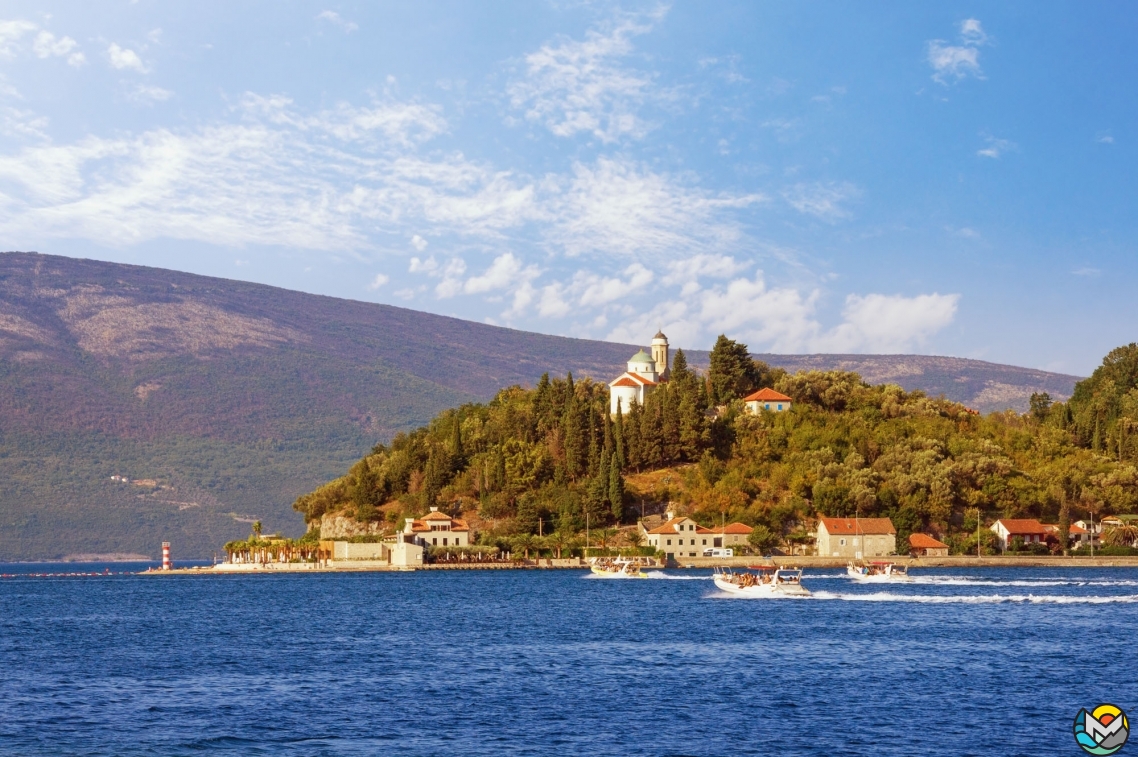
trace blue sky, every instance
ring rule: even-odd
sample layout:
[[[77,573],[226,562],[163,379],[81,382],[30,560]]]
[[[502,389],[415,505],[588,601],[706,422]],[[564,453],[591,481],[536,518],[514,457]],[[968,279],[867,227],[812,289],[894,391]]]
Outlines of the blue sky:
[[[18,2],[5,3],[0,22],[0,247],[159,266],[419,309],[540,332],[643,343],[661,326],[678,346],[706,349],[721,331],[763,352],[912,352],[953,355],[1087,374],[1110,348],[1135,340],[1135,53],[1138,12],[1125,3],[603,3]]]

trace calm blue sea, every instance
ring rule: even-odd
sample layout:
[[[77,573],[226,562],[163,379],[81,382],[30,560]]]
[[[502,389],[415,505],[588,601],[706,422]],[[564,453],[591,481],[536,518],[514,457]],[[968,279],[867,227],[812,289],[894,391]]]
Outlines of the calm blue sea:
[[[192,577],[33,577],[29,573],[124,571],[124,565],[1,566],[0,593],[0,755],[1031,755],[1080,755],[1070,729],[1077,710],[1107,701],[1137,713],[1138,570],[925,570],[911,586],[856,586],[835,571],[808,572],[804,583],[816,593],[812,599],[751,600],[723,598],[703,571],[658,572],[653,580],[604,581],[567,571],[503,571]]]

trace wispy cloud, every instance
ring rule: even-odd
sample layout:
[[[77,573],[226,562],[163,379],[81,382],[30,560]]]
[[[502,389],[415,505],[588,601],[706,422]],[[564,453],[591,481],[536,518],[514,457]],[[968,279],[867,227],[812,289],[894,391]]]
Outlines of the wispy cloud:
[[[1073,275],[1083,277],[1096,277],[1102,274],[1101,269],[1090,267],[1082,267],[1071,272]]]
[[[623,64],[633,51],[632,38],[649,31],[665,12],[664,8],[647,15],[622,15],[602,30],[590,30],[583,40],[561,39],[525,56],[525,74],[508,87],[512,107],[523,110],[526,120],[542,124],[558,137],[569,137],[586,132],[606,144],[627,137],[641,137],[649,130],[649,123],[639,116],[637,109],[648,100],[666,97],[666,93],[658,89],[652,74],[635,71]]]
[[[173,97],[173,92],[158,86],[146,84],[138,84],[130,92],[129,97],[136,102],[144,104],[152,104],[156,102],[163,102]]]
[[[375,291],[378,290],[390,282],[390,277],[384,274],[380,273],[374,277],[374,279],[368,284],[367,289],[371,291]]]
[[[851,182],[802,182],[789,187],[783,191],[783,197],[793,208],[801,213],[813,216],[828,223],[833,223],[850,217],[852,214],[844,204],[859,197],[862,192]]]
[[[987,146],[977,150],[977,155],[993,159],[998,159],[1005,153],[1009,151],[1014,151],[1018,149],[1018,145],[1012,141],[983,134]]]
[[[601,158],[592,164],[576,163],[570,180],[551,179],[555,191],[543,205],[551,221],[546,242],[572,256],[596,254],[649,258],[685,256],[722,250],[739,241],[743,235],[742,225],[731,215],[736,211],[762,203],[767,198],[757,193],[744,194],[712,193],[685,182],[680,178],[652,171],[628,159]]]
[[[351,33],[358,30],[359,26],[354,22],[345,20],[337,12],[330,10],[324,10],[316,16],[317,20],[328,22],[338,27],[346,33]]]
[[[940,39],[929,40],[926,44],[927,61],[934,71],[932,78],[939,83],[944,84],[970,77],[981,79],[985,78],[979,62],[980,53],[979,48],[988,42],[988,36],[984,31],[980,21],[976,19],[968,19],[960,23],[959,34],[960,44],[952,44]]]
[[[52,57],[66,57],[69,64],[75,67],[80,67],[86,63],[85,55],[78,50],[78,44],[73,38],[66,36],[58,38],[50,31],[41,30],[33,42],[33,51],[37,57],[44,59]]]

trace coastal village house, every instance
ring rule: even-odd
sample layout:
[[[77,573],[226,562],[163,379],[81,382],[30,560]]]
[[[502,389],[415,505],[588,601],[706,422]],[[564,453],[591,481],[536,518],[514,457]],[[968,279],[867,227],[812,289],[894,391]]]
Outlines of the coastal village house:
[[[1071,523],[1068,528],[1068,546],[1075,549],[1090,544],[1090,535],[1086,529],[1078,523]],[[1042,524],[1048,535],[1059,541],[1059,528],[1058,524]],[[1097,537],[1095,540],[1095,547],[1100,546]]]
[[[857,559],[890,555],[896,553],[896,530],[889,518],[837,518],[819,517],[816,535],[816,555]]]
[[[619,409],[622,414],[627,415],[633,402],[643,406],[646,398],[660,383],[667,381],[669,374],[669,344],[667,338],[662,332],[658,332],[652,340],[651,355],[640,350],[627,362],[627,371],[610,383],[610,414],[615,416]]]
[[[714,528],[702,527],[689,517],[674,517],[672,513],[667,514],[668,519],[660,526],[648,530],[642,522],[640,527],[644,534],[646,544],[665,554],[666,559],[671,560],[679,558],[698,557],[703,555],[704,550],[714,548],[738,548],[747,544],[752,528],[741,523],[732,523]]]
[[[763,388],[744,398],[745,407],[748,413],[757,415],[764,410],[774,412],[784,412],[790,410],[792,403],[791,398],[770,388]]]
[[[998,519],[989,529],[996,534],[1001,551],[1005,551],[1015,538],[1021,538],[1025,544],[1040,543],[1045,541],[1048,531],[1040,521],[1033,519]]]
[[[915,557],[941,557],[948,556],[949,552],[949,546],[927,534],[921,533],[913,533],[909,537],[910,554]]]
[[[405,522],[404,535],[412,538],[413,542],[425,547],[440,546],[455,546],[464,547],[470,545],[470,529],[465,520],[451,517],[439,511],[437,507],[432,507],[429,513],[417,519],[409,519]]]

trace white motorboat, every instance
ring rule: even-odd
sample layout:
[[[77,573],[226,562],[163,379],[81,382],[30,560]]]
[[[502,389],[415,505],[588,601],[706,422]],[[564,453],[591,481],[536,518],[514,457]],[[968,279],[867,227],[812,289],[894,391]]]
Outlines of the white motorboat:
[[[643,564],[639,559],[619,558],[591,558],[590,563],[591,575],[601,578],[626,579],[631,578],[647,578],[647,574],[643,572]]]
[[[847,568],[847,576],[860,582],[873,583],[907,582],[912,580],[907,571],[907,567],[888,561],[875,561],[867,563],[848,563]]]
[[[802,570],[797,568],[779,568],[764,566],[756,569],[759,573],[722,571],[717,571],[714,576],[714,583],[720,590],[733,595],[758,598],[768,598],[790,596],[810,596],[811,592],[801,585]]]

